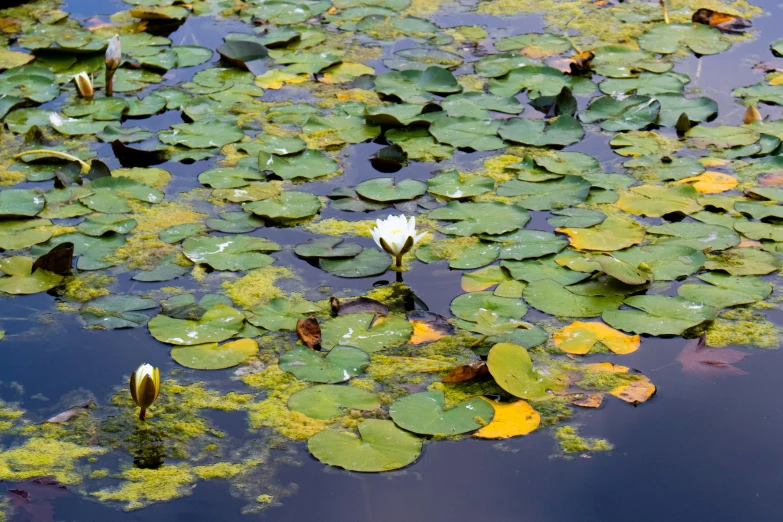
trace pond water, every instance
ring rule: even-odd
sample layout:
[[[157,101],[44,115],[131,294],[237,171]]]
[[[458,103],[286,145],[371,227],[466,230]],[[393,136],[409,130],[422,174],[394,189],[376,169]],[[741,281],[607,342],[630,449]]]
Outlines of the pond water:
[[[697,332],[684,336],[642,334],[639,350],[623,355],[604,353],[587,355],[587,362],[610,361],[639,371],[657,386],[655,396],[634,406],[607,395],[599,409],[573,407],[570,418],[544,425],[524,436],[495,441],[471,439],[428,441],[414,464],[387,473],[357,473],[325,465],[308,452],[306,440],[288,440],[265,425],[248,430],[248,412],[203,408],[195,413],[223,435],[215,438],[219,451],[210,456],[197,435],[189,459],[163,455],[164,465],[148,465],[149,449],[135,439],[105,445],[110,451],[79,459],[73,472],[80,477],[62,487],[23,480],[3,480],[9,462],[0,454],[0,520],[44,522],[51,520],[265,520],[390,521],[394,520],[599,521],[773,520],[779,516],[780,472],[783,467],[783,416],[777,395],[783,358],[776,339],[763,348],[749,343],[724,346],[749,355],[735,364],[744,374],[711,362],[706,372],[685,372],[676,357]],[[253,401],[263,400],[271,390],[250,388],[234,376],[235,368],[207,371],[184,368],[172,360],[169,345],[154,339],[146,326],[113,330],[87,329],[76,307],[85,305],[52,291],[0,298],[1,341],[0,402],[24,412],[24,425],[15,423],[0,435],[0,450],[7,451],[22,445],[45,419],[93,396],[98,405],[89,415],[102,420],[89,444],[78,438],[79,447],[104,446],[108,420],[133,407],[122,400],[129,374],[143,361],[159,367],[163,376],[187,384],[204,380],[210,390],[253,394]],[[701,57],[684,51],[674,59],[674,72],[689,75],[688,96],[706,96],[717,102],[718,112],[704,126],[741,126],[746,110],[731,90],[766,81],[764,74],[783,64],[769,49],[778,36],[783,6],[771,1],[755,0],[764,13],[755,13],[749,38],[732,37],[730,49]],[[411,161],[392,175],[373,169],[368,159],[388,144],[379,137],[328,149],[343,174],[286,186],[321,197],[372,178],[393,176],[426,182],[444,168],[473,171],[505,150],[476,151],[457,147],[443,162]],[[271,224],[248,233],[281,244],[273,266],[288,267],[301,279],[276,282],[285,298],[299,292],[311,300],[364,295],[400,279],[394,271],[361,278],[343,279],[294,254],[293,248],[315,236],[303,223]],[[255,474],[212,480],[185,480],[175,498],[147,499],[141,509],[123,510],[126,500],[99,502],[94,492],[114,490],[129,481],[119,470],[150,467],[160,469],[193,461],[193,466],[225,462],[246,464],[256,448],[264,460]],[[466,62],[452,69],[455,76],[471,74],[473,61],[492,53],[499,39],[525,33],[556,33],[550,18],[527,8],[537,2],[520,2],[519,12],[481,15],[478,3],[465,0],[420,13],[439,27],[482,26],[489,34],[478,46],[457,45]],[[416,297],[407,299],[406,306],[453,318],[450,305],[464,291],[460,283],[466,270],[449,269],[448,261],[425,263],[412,258],[400,278]],[[178,293],[225,293],[223,282],[245,274],[209,270],[203,281],[189,275],[151,284],[134,280],[139,269],[106,268],[116,280],[87,282],[97,290],[104,284],[115,295],[140,295],[160,301]],[[218,49],[228,33],[250,33],[253,25],[231,17],[192,14],[174,30],[159,30],[174,44]],[[186,201],[182,194],[203,187],[197,175],[224,163],[226,152],[196,161],[162,161],[153,166],[169,171],[172,179],[161,188],[167,201]],[[618,155],[608,142],[618,134],[590,124],[586,136],[561,150],[588,154],[599,160],[601,172],[623,174],[629,157]],[[67,0],[58,7],[84,26],[132,23],[132,18],[108,18],[130,6],[121,0]],[[179,86],[220,63],[218,53],[204,63],[165,72],[159,82],[120,95],[143,97],[161,89]],[[423,47],[421,35],[398,34],[362,63],[374,67],[374,77],[392,71],[386,62],[402,50]],[[612,450],[564,453],[552,433],[563,425],[577,426],[581,436],[608,440]],[[765,305],[739,306],[763,315],[761,319],[783,327],[777,271],[749,273],[776,286]],[[155,134],[189,120],[178,110],[167,110],[142,119],[124,119],[123,128],[138,126]],[[260,100],[301,105],[325,99],[292,84],[278,91],[268,87]],[[394,208],[348,213],[329,204],[321,207],[319,218],[353,221],[386,217]],[[106,141],[77,142],[69,151],[91,151],[112,170],[124,167]],[[523,320],[548,327],[547,353],[555,353],[550,332],[580,318],[573,316],[558,322],[531,305]],[[260,344],[264,365],[295,344],[296,335],[272,333],[279,345]],[[551,206],[546,210],[531,209],[526,229],[553,232]],[[634,219],[645,226],[694,220],[666,213],[664,218],[634,213]],[[73,102],[72,90],[63,93],[39,107],[56,111]],[[421,392],[445,375],[443,371],[403,388],[409,393]],[[676,297],[678,285],[657,280],[649,293]],[[682,158],[707,156],[706,147],[692,143],[675,154]],[[772,123],[783,116],[779,105],[761,104],[758,109]],[[48,191],[54,182],[23,180],[12,187]],[[526,118],[542,118],[526,94],[519,94]],[[218,207],[194,197],[188,200],[196,210],[216,215]],[[719,194],[737,199],[755,185],[745,177],[738,189]],[[675,126],[649,126],[662,136],[677,141]],[[352,235],[349,240],[373,251],[376,246],[369,236]],[[441,203],[431,199],[412,211],[422,217]],[[707,167],[732,173],[742,165],[715,164]],[[243,129],[255,139],[262,126],[253,121]],[[150,151],[159,142],[153,137],[135,145]],[[692,1],[672,5],[673,17],[683,14],[675,8],[692,9]],[[591,96],[578,96],[579,112],[586,111]],[[53,431],[40,434],[65,441],[78,440]],[[56,224],[77,225],[82,218],[55,219]],[[30,50],[15,39],[9,45],[15,51]],[[363,79],[352,79],[353,84],[372,90]],[[134,2],[143,5],[168,5],[172,2]],[[229,3],[197,2],[203,8]],[[609,10],[626,4],[605,1]],[[339,8],[363,2],[334,2]],[[128,424],[113,426],[125,436]],[[753,162],[765,155],[739,156]],[[8,255],[33,255],[24,249]],[[156,422],[154,404],[148,424]],[[763,242],[774,253],[777,243]],[[725,9],[745,6],[737,1]]]

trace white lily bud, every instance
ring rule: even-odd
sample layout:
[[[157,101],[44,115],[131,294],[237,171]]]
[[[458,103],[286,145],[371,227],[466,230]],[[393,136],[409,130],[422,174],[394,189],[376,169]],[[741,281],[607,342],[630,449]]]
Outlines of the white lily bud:
[[[130,381],[130,392],[134,401],[140,408],[140,420],[145,420],[146,411],[155,401],[159,394],[161,386],[159,369],[155,368],[148,364],[142,364],[136,371],[132,373]]]
[[[82,72],[73,77],[74,82],[76,86],[77,91],[80,96],[86,98],[90,98],[94,95],[94,91],[92,83],[89,77],[86,73]]]
[[[406,219],[404,215],[397,216],[388,216],[387,220],[376,219],[376,225],[371,232],[373,238],[378,247],[384,250],[395,257],[397,266],[401,266],[401,262],[402,256],[406,253],[422,239],[427,232],[416,235],[415,224],[415,218]]]
[[[121,60],[121,44],[119,36],[115,35],[110,41],[105,54],[105,63],[107,68],[116,69],[120,66]]]

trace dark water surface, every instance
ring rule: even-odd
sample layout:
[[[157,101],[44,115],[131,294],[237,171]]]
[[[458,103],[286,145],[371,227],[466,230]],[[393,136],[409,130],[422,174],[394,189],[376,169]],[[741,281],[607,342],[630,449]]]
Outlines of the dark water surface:
[[[471,440],[427,444],[422,459],[403,471],[386,474],[357,474],[329,468],[310,457],[302,444],[296,444],[298,465],[278,465],[274,481],[292,492],[280,506],[246,517],[224,481],[199,482],[192,495],[127,514],[73,495],[55,500],[54,521],[230,521],[258,518],[269,521],[414,522],[422,521],[565,522],[701,522],[774,521],[783,518],[780,498],[783,491],[783,418],[780,402],[783,351],[754,349],[738,366],[749,373],[743,376],[711,377],[683,373],[675,359],[685,342],[681,339],[643,338],[641,349],[623,357],[622,364],[641,370],[659,387],[654,399],[637,407],[611,399],[599,410],[579,411],[575,417],[583,436],[606,438],[616,446],[612,452],[567,460],[556,456],[556,444],[547,428],[502,443]],[[167,347],[153,339],[145,327],[108,333],[84,330],[73,315],[66,323],[36,326],[37,336],[13,337],[31,329],[30,314],[55,310],[51,296],[41,294],[3,300],[0,312],[7,337],[2,343],[3,363],[0,367],[0,398],[43,418],[59,410],[57,399],[82,387],[104,402],[124,376],[142,360],[160,367],[164,375],[175,366]],[[757,61],[783,65],[768,52],[769,43],[779,38],[783,11],[775,1],[756,2],[771,14],[754,19],[757,38],[718,55],[683,60],[675,69],[691,76],[690,88],[700,88],[720,104],[719,120],[730,125],[740,123],[744,109],[730,96],[731,87],[753,84],[761,78],[750,66]],[[460,292],[460,271],[450,271],[445,263],[415,263],[404,279],[433,312],[448,315],[448,303]],[[308,189],[319,194],[375,176],[366,158],[382,145],[371,143],[345,148],[345,175],[326,182],[308,184]],[[225,33],[245,25],[191,17],[171,38],[176,43],[195,43],[215,47]],[[170,195],[196,186],[196,174],[213,165],[209,161],[192,164],[166,163],[160,166],[175,176],[165,191]],[[69,0],[63,8],[79,19],[111,14],[128,6],[117,0]],[[588,152],[601,160],[605,171],[620,170],[621,158],[610,151],[605,136],[589,135],[579,145],[566,149]],[[313,279],[313,287],[324,284],[345,288],[346,282],[312,268],[289,252],[277,254],[283,264]],[[245,436],[245,421],[242,414],[215,413],[211,417],[219,427],[235,438]],[[434,17],[442,26],[499,23],[488,17],[447,13]],[[497,32],[540,30],[538,17],[509,19]],[[305,239],[289,229],[264,228],[264,236],[287,246]],[[177,122],[178,112],[170,112],[143,122],[128,122],[155,129]],[[397,174],[425,180],[437,164],[414,164]],[[456,163],[468,166],[481,157],[477,154],[455,153]],[[368,290],[376,280],[349,280],[350,289]],[[544,213],[533,213],[532,228],[547,228]],[[781,312],[772,310],[767,318],[783,325]],[[99,145],[98,156],[112,158],[111,149]],[[134,285],[127,274],[118,278],[125,289]],[[764,107],[762,112],[779,118],[779,108]],[[13,521],[34,520],[22,511]],[[37,393],[52,399],[46,403],[31,397]]]

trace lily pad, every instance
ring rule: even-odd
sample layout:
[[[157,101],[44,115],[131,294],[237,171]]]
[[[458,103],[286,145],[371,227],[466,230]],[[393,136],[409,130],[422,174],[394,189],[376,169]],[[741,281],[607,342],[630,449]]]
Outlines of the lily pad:
[[[674,280],[697,272],[705,262],[705,257],[703,253],[688,246],[663,244],[659,245],[636,246],[625,250],[618,251],[613,253],[615,257],[635,267],[644,267],[644,271],[650,271],[656,280]]]
[[[206,312],[199,320],[176,319],[160,314],[153,318],[148,324],[149,331],[155,339],[165,343],[184,346],[190,346],[208,343],[215,343],[223,341],[239,333],[245,321],[244,315],[235,309],[224,304],[217,304]]]
[[[740,277],[732,276],[719,272],[708,272],[697,277],[708,284],[683,284],[678,289],[678,295],[691,301],[721,308],[757,302],[767,298],[773,290],[773,285],[757,277],[750,276]]]
[[[413,199],[422,195],[427,191],[427,185],[420,181],[409,179],[404,179],[398,182],[393,178],[375,178],[361,182],[356,187],[356,192],[361,196],[370,200],[382,202],[401,201],[405,201]]]
[[[722,37],[721,33],[718,29],[702,24],[695,23],[693,24],[658,24],[647,30],[639,37],[638,43],[641,48],[651,52],[663,54],[671,54],[685,46],[697,54],[702,55],[716,54],[727,50],[732,45]]]
[[[599,296],[593,295],[582,295],[572,292],[569,288],[549,279],[530,282],[523,292],[524,299],[533,307],[541,311],[555,316],[566,317],[597,317],[606,311],[619,308],[624,296],[620,295]]]
[[[279,360],[280,369],[292,373],[297,379],[321,383],[337,383],[346,381],[353,377],[361,374],[363,370],[370,362],[370,356],[364,351],[358,348],[350,346],[337,345],[324,356],[308,348],[298,346],[282,355]]]
[[[257,306],[252,309],[253,316],[249,317],[247,321],[254,325],[261,327],[267,330],[276,331],[284,330],[291,331],[295,331],[298,320],[319,311],[319,307],[308,301],[296,301],[290,300],[284,297],[278,297],[270,300],[269,303]]]
[[[353,258],[343,259],[329,259],[325,258],[320,260],[319,265],[321,269],[338,277],[351,278],[355,278],[368,277],[383,274],[388,270],[392,262],[392,257],[385,252],[374,249],[365,249]]]
[[[499,185],[497,191],[498,196],[518,197],[523,198],[516,204],[529,210],[546,210],[577,205],[583,203],[589,194],[591,184],[580,177],[576,176],[565,176],[559,179],[537,182],[531,182],[516,180],[510,180]]]
[[[353,243],[344,243],[342,239],[329,237],[327,238],[314,238],[305,243],[300,244],[295,247],[294,252],[299,256],[305,258],[344,258],[353,257],[362,252],[363,246]]]
[[[508,298],[495,296],[492,292],[470,292],[457,297],[450,303],[450,310],[457,317],[466,321],[477,322],[479,310],[487,310],[505,318],[522,319],[527,312],[527,307],[521,299]]]
[[[499,121],[488,119],[480,119],[469,117],[455,117],[441,116],[435,119],[429,130],[432,135],[441,143],[445,143],[454,147],[476,150],[497,150],[505,146],[502,140],[496,136],[500,125]]]
[[[178,346],[171,349],[171,357],[179,364],[186,367],[201,370],[216,370],[228,368],[238,365],[258,352],[258,345],[256,341],[251,339],[240,339],[219,345],[215,343],[200,344],[192,346]]]
[[[358,424],[360,438],[352,433],[326,429],[308,439],[308,449],[319,462],[357,472],[382,472],[402,468],[414,462],[421,453],[422,443],[421,439],[399,428],[392,421],[369,419]]]
[[[331,174],[338,171],[338,164],[319,150],[306,150],[299,153],[283,156],[279,156],[262,151],[258,152],[258,166],[260,170],[271,172],[285,180],[297,178],[306,178],[310,179]]]
[[[34,259],[28,257],[16,256],[0,259],[0,270],[5,276],[0,278],[0,291],[9,294],[21,295],[26,294],[33,294],[46,291],[56,287],[61,284],[63,280],[63,276],[41,269],[32,272]]]
[[[279,250],[280,246],[275,243],[265,239],[246,235],[235,235],[231,236],[214,236],[190,237],[183,242],[183,254],[195,263],[204,263],[217,270],[241,271],[264,267],[273,263],[275,259],[262,252],[270,252]]]
[[[311,194],[299,192],[284,191],[275,197],[270,197],[261,201],[257,201],[245,204],[242,208],[262,217],[268,218],[272,220],[289,220],[306,218],[315,215],[321,209],[321,201],[315,196]]]
[[[453,169],[438,174],[427,181],[428,191],[432,194],[452,199],[458,199],[478,196],[493,190],[495,185],[493,179],[487,176],[473,175],[462,175]]]
[[[340,345],[357,347],[368,353],[373,353],[384,349],[393,348],[406,342],[410,337],[413,331],[411,324],[403,317],[394,316],[383,319],[377,319],[375,314],[364,313],[340,315],[321,324],[322,334],[322,347],[328,350]]]
[[[639,334],[662,335],[680,335],[686,330],[706,322],[713,321],[717,316],[715,308],[710,306],[686,300],[681,297],[671,297],[660,295],[642,295],[629,297],[623,303],[639,310],[609,310],[603,313],[602,317],[604,321],[614,328]]]
[[[198,122],[189,124],[185,123],[172,125],[173,131],[163,131],[158,135],[161,142],[170,145],[180,145],[189,148],[202,148],[221,147],[241,140],[244,134],[238,126],[232,123],[206,122]]]
[[[692,222],[680,222],[676,223],[668,223],[647,228],[647,232],[662,237],[655,243],[660,244],[687,246],[702,251],[718,251],[737,246],[740,241],[739,235],[732,229],[718,225]]]
[[[565,115],[559,117],[551,123],[547,124],[544,120],[536,120],[524,118],[513,118],[507,121],[499,128],[498,132],[503,139],[528,145],[541,146],[553,145],[566,146],[581,141],[584,135],[584,130],[577,120],[570,116]]]
[[[439,229],[443,233],[460,236],[468,236],[478,234],[488,234],[495,235],[513,231],[523,227],[531,219],[527,211],[517,205],[508,205],[498,202],[463,203],[458,201],[450,201],[446,206],[429,212],[428,218],[446,221],[455,221],[455,223],[444,226]]]
[[[490,372],[498,385],[509,393],[517,397],[530,400],[542,400],[550,397],[548,390],[556,390],[562,388],[561,379],[542,370],[535,369],[526,348],[510,343],[500,343],[493,346],[488,355],[487,364]]]
[[[643,239],[645,234],[644,228],[632,219],[616,215],[611,215],[598,225],[588,228],[560,228],[555,231],[567,234],[570,238],[571,246],[578,249],[585,250],[615,251],[640,243]]]
[[[313,419],[326,420],[342,415],[345,409],[368,411],[377,410],[380,406],[380,400],[376,394],[356,387],[331,384],[324,384],[306,388],[295,393],[289,398],[288,407],[291,411],[299,412]]]
[[[476,430],[489,423],[494,415],[494,408],[479,397],[459,403],[446,410],[444,393],[440,391],[427,391],[408,395],[396,400],[389,408],[389,413],[395,424],[408,431],[415,433],[427,435],[456,435]]]
[[[242,187],[248,185],[251,180],[262,180],[266,177],[259,171],[246,168],[236,167],[218,167],[220,168],[209,169],[199,174],[198,179],[200,183],[216,188],[233,188]]]

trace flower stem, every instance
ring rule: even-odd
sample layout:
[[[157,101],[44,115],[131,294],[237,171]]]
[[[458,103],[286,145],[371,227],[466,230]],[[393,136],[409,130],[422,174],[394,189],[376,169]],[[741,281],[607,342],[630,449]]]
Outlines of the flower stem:
[[[141,421],[145,421],[146,412],[146,408],[140,408],[139,418]]]
[[[485,341],[488,337],[488,335],[484,335],[469,346],[471,348],[478,346],[480,344]]]
[[[403,254],[398,254],[400,255],[395,256],[395,263],[397,268],[400,269],[402,268],[402,262]]]
[[[91,168],[89,164],[75,156],[62,152],[54,150],[42,149],[38,149],[34,150],[28,150],[17,154],[11,157],[11,159],[18,159],[24,156],[32,154],[44,155],[58,157],[80,163],[82,172],[83,173],[89,172]]]
[[[106,81],[106,85],[105,89],[107,97],[113,97],[113,80],[114,74],[116,69],[106,67],[106,72],[105,77]]]

